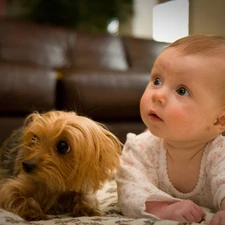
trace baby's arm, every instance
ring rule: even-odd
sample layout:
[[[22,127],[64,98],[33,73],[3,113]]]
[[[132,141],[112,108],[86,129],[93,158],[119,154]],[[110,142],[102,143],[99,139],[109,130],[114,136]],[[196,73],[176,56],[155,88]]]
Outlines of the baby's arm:
[[[220,137],[220,138],[215,139],[211,148],[212,148],[207,157],[207,170],[208,178],[211,182],[211,191],[213,195],[213,201],[215,208],[219,208],[219,211],[216,212],[209,223],[211,225],[218,225],[225,224],[225,171],[225,141],[224,137]]]
[[[146,204],[146,212],[150,213],[155,215],[161,219],[176,220],[174,221],[185,222],[200,222],[206,215],[204,211],[197,205],[190,200],[184,200],[177,202],[173,203],[165,202],[159,202],[147,201]]]

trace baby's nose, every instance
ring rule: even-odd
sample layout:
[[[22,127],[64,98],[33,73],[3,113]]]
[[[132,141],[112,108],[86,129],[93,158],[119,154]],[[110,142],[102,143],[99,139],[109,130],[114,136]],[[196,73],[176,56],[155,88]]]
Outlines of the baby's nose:
[[[152,101],[155,103],[158,103],[162,105],[165,105],[168,97],[166,92],[161,90],[157,90],[153,93],[152,97]]]

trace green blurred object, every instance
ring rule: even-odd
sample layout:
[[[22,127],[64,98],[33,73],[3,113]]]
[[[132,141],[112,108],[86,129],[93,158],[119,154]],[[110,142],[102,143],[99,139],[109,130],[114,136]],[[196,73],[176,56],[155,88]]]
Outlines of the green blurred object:
[[[120,23],[130,19],[133,14],[133,0],[8,0],[7,3],[8,17],[32,21],[43,24],[71,27],[73,28],[92,31],[101,32],[106,32],[108,22],[113,18],[117,18]]]

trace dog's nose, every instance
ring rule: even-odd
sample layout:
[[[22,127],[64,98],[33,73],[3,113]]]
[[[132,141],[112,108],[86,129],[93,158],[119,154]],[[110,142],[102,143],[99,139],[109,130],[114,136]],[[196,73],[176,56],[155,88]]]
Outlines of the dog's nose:
[[[24,161],[23,163],[22,161],[23,168],[25,172],[29,173],[35,168],[35,164],[33,162],[29,161]]]

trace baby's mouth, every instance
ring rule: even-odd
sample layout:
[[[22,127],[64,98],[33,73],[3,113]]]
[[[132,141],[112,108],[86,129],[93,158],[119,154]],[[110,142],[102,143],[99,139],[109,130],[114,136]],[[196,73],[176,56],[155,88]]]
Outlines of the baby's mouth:
[[[150,117],[151,118],[155,120],[158,120],[163,121],[154,111],[150,111],[149,115]]]

